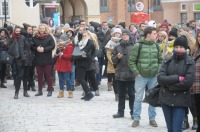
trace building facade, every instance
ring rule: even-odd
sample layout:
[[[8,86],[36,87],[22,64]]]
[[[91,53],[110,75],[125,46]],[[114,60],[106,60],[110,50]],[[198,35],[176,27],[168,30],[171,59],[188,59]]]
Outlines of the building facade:
[[[2,26],[5,19],[5,7],[6,7],[6,15],[7,21],[16,25],[22,26],[22,23],[29,23],[33,25],[38,25],[40,23],[40,19],[39,6],[38,4],[34,5],[26,3],[25,0],[6,0],[6,6],[5,6],[4,1],[5,0],[0,0],[0,27]]]
[[[150,20],[154,20],[158,23],[160,23],[164,21],[162,20],[167,20],[172,24],[181,23],[179,22],[186,23],[191,20],[200,20],[200,0],[100,0],[100,7],[101,21],[108,21],[114,24],[118,24],[120,22],[124,22],[128,25],[131,23],[130,20],[132,14],[136,12],[138,12],[135,7],[136,2],[141,2],[144,4],[144,8],[143,12],[148,13],[150,17]]]

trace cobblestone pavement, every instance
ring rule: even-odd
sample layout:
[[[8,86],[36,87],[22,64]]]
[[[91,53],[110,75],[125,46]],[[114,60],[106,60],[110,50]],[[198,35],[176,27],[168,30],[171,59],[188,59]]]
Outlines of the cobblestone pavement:
[[[132,120],[129,114],[128,102],[126,102],[125,118],[113,119],[111,116],[117,112],[117,102],[114,101],[114,91],[107,91],[106,86],[106,79],[103,79],[100,88],[100,97],[95,96],[91,101],[87,102],[80,99],[81,98],[82,90],[80,86],[75,88],[77,89],[74,92],[74,98],[72,99],[67,98],[67,92],[64,98],[57,98],[58,92],[58,80],[56,83],[55,90],[52,97],[47,97],[47,92],[45,88],[43,91],[43,96],[37,97],[33,95],[37,92],[29,91],[31,97],[27,98],[23,97],[23,91],[21,88],[18,101],[13,99],[14,95],[14,90],[13,81],[9,80],[7,84],[8,88],[6,89],[0,88],[0,132],[167,132],[166,127],[163,115],[161,108],[157,108],[157,115],[156,120],[159,126],[156,128],[149,126],[148,121],[147,109],[148,105],[144,103],[142,113],[142,118],[140,122],[140,126],[136,128],[131,127]],[[190,113],[189,120],[192,126],[192,118]],[[184,132],[192,132],[190,128]]]

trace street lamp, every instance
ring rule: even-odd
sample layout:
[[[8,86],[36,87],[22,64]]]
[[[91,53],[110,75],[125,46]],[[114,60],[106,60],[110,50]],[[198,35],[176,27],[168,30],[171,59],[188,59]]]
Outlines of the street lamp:
[[[6,7],[6,0],[4,0],[4,9],[5,15],[4,13],[5,17],[5,23],[7,21],[6,12],[7,14]]]
[[[6,24],[7,20],[7,15],[6,17],[7,13],[6,4],[6,0],[4,0],[4,14],[5,12],[4,16],[5,15],[4,28],[8,27],[7,26],[7,22]]]

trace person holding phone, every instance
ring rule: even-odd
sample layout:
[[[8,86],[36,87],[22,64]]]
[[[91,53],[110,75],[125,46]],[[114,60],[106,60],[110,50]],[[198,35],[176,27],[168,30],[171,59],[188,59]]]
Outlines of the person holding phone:
[[[134,114],[133,113],[134,95],[134,85],[135,83],[134,78],[135,78],[128,65],[128,62],[131,51],[133,45],[131,40],[130,37],[130,31],[126,29],[125,28],[122,32],[122,40],[119,41],[120,44],[114,48],[112,59],[113,64],[116,66],[115,75],[115,79],[116,79],[118,83],[119,93],[118,112],[116,112],[118,113],[113,115],[113,118],[117,118],[124,117],[125,102],[125,98],[128,88],[129,101],[130,115]]]

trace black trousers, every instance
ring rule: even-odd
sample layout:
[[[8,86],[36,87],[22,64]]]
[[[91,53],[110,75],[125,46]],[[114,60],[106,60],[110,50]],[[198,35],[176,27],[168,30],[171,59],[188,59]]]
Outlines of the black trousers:
[[[91,85],[94,90],[94,91],[98,90],[98,86],[96,78],[95,70],[89,70],[91,71],[86,71],[86,82],[88,80],[89,81]]]
[[[27,91],[28,86],[27,82],[28,84],[28,78],[29,74],[30,66],[17,66],[16,69],[17,67],[17,71],[15,81],[15,85],[14,83],[15,87],[15,92],[19,92],[20,86],[21,86],[21,82],[23,79],[23,83],[24,91]]]
[[[91,91],[90,90],[90,89],[85,79],[86,73],[87,68],[82,67],[78,66],[76,66],[76,77],[78,81],[79,82],[83,89],[86,94]]]
[[[118,79],[119,92],[119,96],[118,109],[118,113],[124,114],[125,104],[125,96],[128,88],[129,102],[130,114],[132,117],[133,111],[133,105],[135,97],[135,91],[134,89],[135,81],[119,81]]]
[[[188,108],[190,109],[186,108],[186,117],[189,113],[189,109],[191,113],[193,117],[193,118],[198,116],[197,115],[197,114],[195,106],[195,101],[194,96],[195,95],[191,94],[191,107]]]
[[[28,78],[28,86],[35,86],[34,77],[35,70],[35,66],[30,66]]]
[[[200,132],[200,94],[194,94],[195,106],[197,114],[198,126],[198,128],[196,132]]]
[[[113,85],[114,93],[117,94],[119,93],[119,90],[117,80],[115,80],[115,73],[107,73],[108,81],[109,82],[113,82]]]
[[[2,63],[0,63],[0,67],[1,67],[0,71],[0,75],[1,83],[5,82],[4,81],[4,80],[6,73],[6,64]]]

